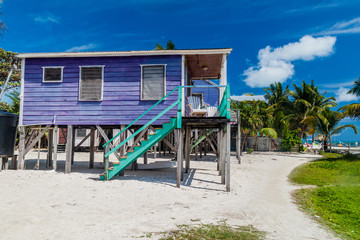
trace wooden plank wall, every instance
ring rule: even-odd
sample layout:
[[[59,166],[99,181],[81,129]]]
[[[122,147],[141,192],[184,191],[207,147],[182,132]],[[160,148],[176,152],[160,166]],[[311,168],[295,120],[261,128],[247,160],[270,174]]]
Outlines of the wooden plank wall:
[[[70,58],[42,58],[26,59],[25,69],[23,125],[48,124],[53,124],[55,114],[56,116],[56,125],[126,125],[130,123],[157,101],[140,101],[141,64],[166,64],[166,92],[169,92],[181,83],[181,56],[133,56],[131,57],[92,57]],[[95,102],[86,102],[78,101],[79,89],[79,66],[89,66],[92,65],[105,65],[104,72],[104,78],[103,101]],[[62,83],[42,83],[43,66],[64,66]],[[177,100],[177,93],[167,98],[163,104],[159,104],[150,115],[144,116],[144,120],[137,124],[143,124],[154,117],[158,113]],[[170,116],[175,116],[177,108],[167,113],[154,124],[159,124],[168,120]]]
[[[219,106],[219,89],[217,88],[192,88],[192,92],[195,93],[203,93],[203,101],[206,103],[211,105],[212,106]],[[211,84],[204,80],[195,80],[193,81],[195,86],[210,86]]]

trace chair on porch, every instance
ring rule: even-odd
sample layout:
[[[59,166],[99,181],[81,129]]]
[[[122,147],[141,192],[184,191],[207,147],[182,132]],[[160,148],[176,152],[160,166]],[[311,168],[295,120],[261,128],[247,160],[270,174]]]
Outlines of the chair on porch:
[[[189,104],[188,105],[190,109],[190,116],[194,116],[203,117],[207,114],[207,109],[203,108],[202,109],[200,98],[198,97],[193,96],[189,96],[188,95],[187,100]]]
[[[206,108],[207,112],[206,116],[209,117],[214,117],[218,115],[218,107],[212,106],[210,106]]]

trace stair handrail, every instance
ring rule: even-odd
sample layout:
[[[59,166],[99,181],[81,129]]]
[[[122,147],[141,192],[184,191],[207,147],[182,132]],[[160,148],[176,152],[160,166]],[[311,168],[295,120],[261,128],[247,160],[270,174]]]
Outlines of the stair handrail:
[[[219,109],[219,116],[222,116],[227,118],[228,119],[232,118],[231,117],[230,110],[230,101],[231,103],[230,95],[230,91],[229,86],[227,86],[224,92],[223,97],[220,104]]]
[[[177,128],[181,128],[182,114],[181,115],[182,107],[182,89],[179,85],[176,89],[179,89],[178,99],[164,110],[156,116],[146,123],[146,124],[136,131],[130,136],[123,141],[111,150],[105,153],[104,157],[107,158],[113,153],[127,142],[138,134],[145,129],[162,116],[167,112],[173,108],[177,105],[178,105],[177,119]]]
[[[175,88],[158,101],[142,114],[131,123],[128,125],[122,130],[107,142],[103,145],[103,147],[107,146],[110,143],[121,134],[131,127],[131,126],[146,114],[150,111],[161,102],[167,97],[173,93],[173,92],[177,90],[182,86],[178,86]],[[180,93],[179,95],[181,95]]]

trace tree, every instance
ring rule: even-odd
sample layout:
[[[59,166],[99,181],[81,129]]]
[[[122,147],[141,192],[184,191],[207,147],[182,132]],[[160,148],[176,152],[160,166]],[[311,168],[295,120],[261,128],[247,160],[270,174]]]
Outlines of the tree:
[[[357,128],[356,126],[352,124],[348,124],[339,126],[341,120],[345,118],[345,115],[336,111],[331,111],[330,108],[326,108],[322,113],[323,118],[318,118],[316,122],[316,126],[320,134],[322,134],[324,142],[325,142],[329,141],[330,145],[330,152],[331,150],[331,136],[335,134],[339,134],[342,131],[347,128],[350,128],[354,130],[355,134],[358,134]]]
[[[7,29],[7,28],[3,21],[0,20],[0,35],[2,36]],[[0,11],[0,15],[4,15],[1,13]],[[1,0],[0,3],[2,2]]]
[[[15,65],[16,66],[14,69],[7,87],[7,89],[11,89],[16,88],[20,86],[20,81],[21,77],[20,66],[19,67],[20,61],[15,57],[16,53],[9,51],[3,50],[5,49],[0,48],[0,88],[2,88],[7,78],[11,68]]]
[[[168,40],[166,49],[160,44],[158,43],[155,44],[155,50],[173,50],[176,49],[174,42],[173,42],[170,40]]]
[[[343,106],[338,110],[342,111],[346,116],[348,116],[355,119],[360,119],[360,103],[354,103]],[[353,82],[353,88],[347,93],[352,94],[353,94],[357,96],[360,96],[360,76],[359,79]]]
[[[319,91],[317,86],[315,86],[313,81],[308,85],[304,80],[299,87],[293,83],[294,91],[289,92],[293,99],[292,104],[291,123],[290,127],[295,130],[298,129],[300,133],[301,140],[308,133],[312,135],[314,142],[314,137],[316,129],[316,121],[318,118],[322,118],[322,111],[329,107],[334,107],[337,105],[334,97],[325,97],[326,92],[322,94]]]

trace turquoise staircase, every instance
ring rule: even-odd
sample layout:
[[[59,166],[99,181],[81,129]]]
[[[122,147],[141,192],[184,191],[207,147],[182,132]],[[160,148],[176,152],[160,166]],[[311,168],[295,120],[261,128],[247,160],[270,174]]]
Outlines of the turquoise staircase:
[[[109,180],[124,170],[132,163],[149,150],[153,146],[165,137],[176,128],[182,128],[182,98],[183,88],[192,87],[196,86],[178,86],[157,102],[125,128],[103,145],[105,151],[104,155],[105,159],[105,169],[104,173],[100,175],[99,180]],[[119,162],[114,162],[112,167],[109,167],[109,156],[127,143],[127,142],[135,137],[143,131],[147,131],[148,127],[169,111],[177,106],[177,117],[170,117],[170,121],[162,124],[162,128],[155,129],[155,133],[149,134],[147,139],[143,139],[140,141],[140,145],[135,146],[133,150],[127,151],[126,157],[121,157]],[[124,141],[110,149],[111,143],[120,135],[136,123],[136,122],[162,102],[175,91],[178,91],[178,99],[136,131],[131,136],[127,137]],[[219,116],[230,119],[230,92],[228,86],[222,86],[197,86],[200,87],[225,87],[224,95],[219,108]],[[210,130],[210,133],[214,130]]]
[[[177,118],[173,117],[175,118],[170,118],[170,122],[164,123],[162,124],[162,128],[156,129],[156,132],[148,135],[148,139],[144,139],[140,141],[140,146],[135,146],[133,151],[128,151],[125,157],[121,158],[121,161],[117,163],[113,163],[113,167],[109,168],[108,172],[100,175],[100,180],[105,180],[107,174],[108,180],[115,176],[125,169],[132,163],[145,153],[153,146],[165,137],[176,128],[177,124]]]

